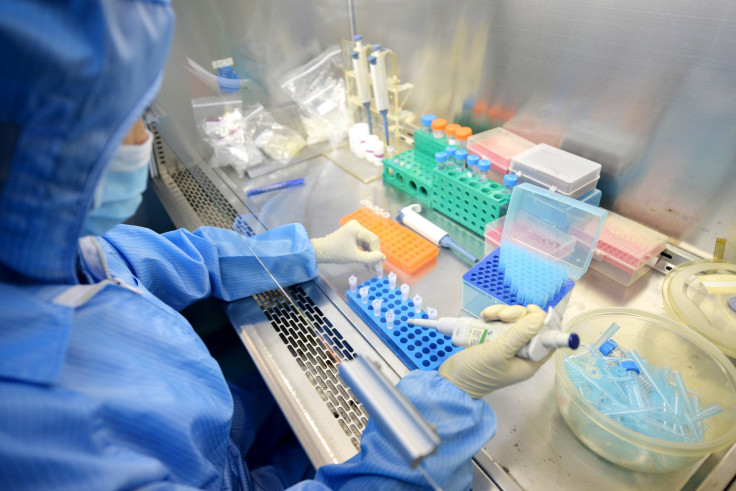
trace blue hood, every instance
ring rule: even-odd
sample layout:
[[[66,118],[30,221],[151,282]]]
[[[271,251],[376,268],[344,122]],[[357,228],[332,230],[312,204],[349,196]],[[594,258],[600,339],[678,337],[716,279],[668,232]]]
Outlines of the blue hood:
[[[0,182],[0,280],[13,282],[76,283],[77,241],[97,183],[105,167],[130,127],[153,100],[158,90],[173,31],[173,14],[168,1],[121,0],[64,1],[11,0],[0,2]]]

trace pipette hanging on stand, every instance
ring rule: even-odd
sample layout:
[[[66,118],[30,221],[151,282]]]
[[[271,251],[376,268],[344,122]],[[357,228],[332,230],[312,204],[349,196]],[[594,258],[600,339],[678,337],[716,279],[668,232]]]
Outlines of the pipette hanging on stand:
[[[351,53],[353,69],[355,74],[358,97],[359,101],[364,107],[366,112],[367,122],[369,126],[369,133],[372,134],[372,120],[370,110],[371,96],[369,86],[367,59],[366,55],[369,48],[368,46],[362,46],[362,36],[357,34],[354,38],[355,44],[355,50]]]
[[[375,104],[375,109],[382,115],[386,144],[389,145],[389,140],[388,111],[389,103],[385,62],[388,50],[382,49],[380,43],[373,46],[374,51],[368,59],[373,89],[373,93]]]

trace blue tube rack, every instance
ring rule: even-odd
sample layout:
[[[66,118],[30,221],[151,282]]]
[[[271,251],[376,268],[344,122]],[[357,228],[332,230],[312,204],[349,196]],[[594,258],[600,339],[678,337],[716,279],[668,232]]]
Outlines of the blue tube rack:
[[[451,338],[442,334],[435,330],[410,325],[406,322],[411,318],[427,319],[429,315],[423,310],[416,314],[412,298],[402,301],[400,288],[389,289],[388,281],[385,276],[381,278],[375,277],[358,285],[355,292],[347,291],[345,295],[348,304],[409,369],[434,370],[453,354],[463,349],[452,344]],[[393,329],[387,329],[385,314],[390,307],[396,314]],[[369,299],[367,304],[363,304],[359,292],[362,287],[369,287]],[[380,317],[374,315],[372,302],[377,299],[382,300]]]
[[[500,270],[500,248],[497,248],[467,272],[463,276],[463,309],[476,317],[480,317],[480,312],[490,305],[498,304],[519,305],[528,305],[523,302],[519,302],[515,294],[511,292],[510,286],[504,277],[504,273]],[[572,291],[575,284],[573,280],[568,280],[566,284],[553,296],[552,300],[545,305],[539,305],[545,310],[552,306],[561,319]]]

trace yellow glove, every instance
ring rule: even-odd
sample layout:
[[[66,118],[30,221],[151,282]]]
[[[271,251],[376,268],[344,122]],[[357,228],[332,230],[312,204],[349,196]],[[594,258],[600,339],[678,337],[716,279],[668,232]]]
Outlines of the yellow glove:
[[[494,305],[483,310],[480,315],[484,321],[493,321],[516,322],[511,328],[496,340],[466,348],[452,356],[439,367],[440,375],[474,398],[479,398],[497,389],[529,379],[550,356],[539,362],[534,362],[516,357],[516,353],[526,344],[543,328],[546,315],[544,311],[536,305],[520,306]]]
[[[315,251],[316,263],[357,263],[370,264],[385,261],[385,256],[380,250],[379,237],[360,225],[356,220],[351,220],[331,234],[321,238],[310,239]]]

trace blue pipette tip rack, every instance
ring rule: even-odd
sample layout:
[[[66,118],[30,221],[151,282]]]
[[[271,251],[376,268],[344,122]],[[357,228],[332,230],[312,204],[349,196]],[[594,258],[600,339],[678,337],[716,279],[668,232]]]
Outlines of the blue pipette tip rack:
[[[477,317],[484,308],[492,304],[527,305],[532,302],[520,301],[515,293],[513,293],[500,268],[500,249],[499,247],[463,275],[463,309]],[[575,284],[573,280],[569,280],[555,293],[551,300],[544,305],[538,305],[546,310],[550,307],[554,308],[560,316],[566,306],[570,294]]]
[[[428,319],[428,314],[423,310],[416,314],[413,299],[402,300],[399,286],[390,290],[387,276],[381,278],[375,277],[358,285],[355,292],[347,291],[345,295],[348,304],[409,369],[434,370],[453,354],[464,348],[452,345],[451,338],[431,329],[409,325],[407,321],[414,318]],[[387,329],[385,314],[390,308],[396,313],[393,329]],[[369,287],[368,303],[363,305],[360,293],[361,287]],[[372,304],[375,299],[381,300],[381,315],[375,317]]]

